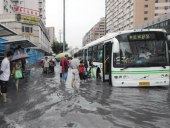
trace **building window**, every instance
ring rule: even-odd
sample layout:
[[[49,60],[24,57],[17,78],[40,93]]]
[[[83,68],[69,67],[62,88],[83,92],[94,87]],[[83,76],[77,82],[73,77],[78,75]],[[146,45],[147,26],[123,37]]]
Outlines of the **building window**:
[[[158,3],[158,0],[155,0],[155,3]]]
[[[146,18],[145,16],[144,20],[148,20],[147,16]]]
[[[144,14],[148,14],[148,11],[144,11]]]
[[[33,33],[33,31],[32,26],[24,25],[22,27],[22,32],[29,33]]]
[[[168,8],[168,6],[163,7],[165,8],[166,11]]]
[[[148,5],[143,6],[146,8],[148,8]]]

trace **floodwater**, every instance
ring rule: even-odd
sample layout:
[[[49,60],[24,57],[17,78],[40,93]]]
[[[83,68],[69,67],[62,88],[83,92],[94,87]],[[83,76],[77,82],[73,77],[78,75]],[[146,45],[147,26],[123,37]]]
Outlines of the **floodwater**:
[[[55,75],[46,75],[42,74],[42,69],[37,67],[32,68],[31,77],[26,81],[21,81],[21,85],[19,86],[19,90],[17,93],[14,84],[9,85],[8,98],[8,103],[2,103],[2,97],[0,97],[0,128],[170,128],[170,88],[117,88],[109,86],[107,83],[103,83],[99,81],[93,80],[89,80],[84,84],[78,85],[77,89],[73,89],[70,84],[70,74],[69,77],[69,81],[64,85],[60,83],[59,73],[59,69],[57,65]]]

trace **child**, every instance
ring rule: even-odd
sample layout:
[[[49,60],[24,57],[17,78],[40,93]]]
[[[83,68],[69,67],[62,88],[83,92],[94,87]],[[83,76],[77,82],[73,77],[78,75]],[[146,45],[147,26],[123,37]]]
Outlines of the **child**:
[[[79,76],[82,83],[85,82],[85,68],[82,60],[81,59],[80,64],[78,69],[79,71]]]
[[[20,81],[18,80],[23,78],[22,70],[21,69],[21,65],[19,61],[18,60],[15,64],[14,68],[13,66],[13,71],[12,72],[14,75],[16,82],[15,81],[16,89],[18,91],[19,82]]]

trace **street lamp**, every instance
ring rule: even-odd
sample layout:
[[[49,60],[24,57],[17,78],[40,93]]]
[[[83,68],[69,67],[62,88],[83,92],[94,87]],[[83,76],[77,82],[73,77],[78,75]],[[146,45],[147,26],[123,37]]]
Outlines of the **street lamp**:
[[[63,0],[63,53],[65,50],[65,0]]]

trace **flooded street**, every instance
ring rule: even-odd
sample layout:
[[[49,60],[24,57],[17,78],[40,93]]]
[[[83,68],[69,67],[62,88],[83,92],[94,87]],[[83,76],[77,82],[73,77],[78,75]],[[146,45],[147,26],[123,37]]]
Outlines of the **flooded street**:
[[[65,85],[60,84],[59,71],[57,67],[54,75],[48,75],[42,74],[42,69],[35,67],[32,70],[30,79],[26,82],[22,82],[19,88],[19,92],[16,92],[14,85],[9,86],[8,99],[7,103],[2,103],[2,97],[0,97],[0,128],[170,128],[170,88],[117,88],[109,86],[107,83],[97,82],[94,80],[90,80],[83,84],[77,89],[73,89],[70,85],[69,82]]]

